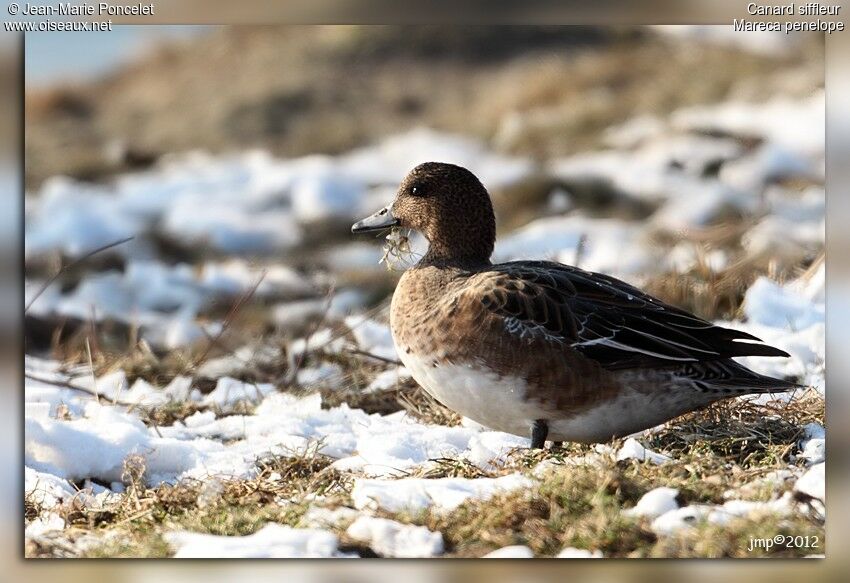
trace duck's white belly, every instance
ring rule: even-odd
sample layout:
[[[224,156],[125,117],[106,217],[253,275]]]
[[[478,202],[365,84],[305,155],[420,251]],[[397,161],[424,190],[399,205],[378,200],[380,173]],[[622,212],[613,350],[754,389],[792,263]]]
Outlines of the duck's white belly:
[[[650,394],[626,390],[614,398],[577,414],[548,408],[543,404],[526,398],[527,382],[522,378],[499,375],[481,363],[447,364],[433,366],[434,358],[416,356],[399,349],[400,358],[417,382],[430,394],[447,407],[487,427],[521,436],[529,436],[533,421],[540,419],[546,420],[549,428],[548,439],[555,441],[601,442],[652,427],[694,408],[693,395],[686,391],[667,390],[661,389]]]

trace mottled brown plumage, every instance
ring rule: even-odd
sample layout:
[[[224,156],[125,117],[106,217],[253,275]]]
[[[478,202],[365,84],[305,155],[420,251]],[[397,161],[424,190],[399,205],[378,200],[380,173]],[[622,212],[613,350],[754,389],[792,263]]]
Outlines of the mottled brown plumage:
[[[492,428],[524,435],[533,429],[533,445],[540,446],[547,433],[556,440],[603,441],[650,427],[678,415],[726,397],[751,393],[792,390],[795,384],[757,374],[730,359],[735,356],[788,356],[784,351],[762,344],[753,335],[717,326],[648,295],[618,279],[553,262],[523,261],[492,265],[489,260],[495,243],[495,221],[489,195],[475,176],[464,168],[444,163],[421,163],[403,180],[393,204],[353,227],[354,232],[396,225],[421,231],[430,243],[426,255],[402,276],[392,300],[391,327],[400,357],[423,388],[460,413]]]

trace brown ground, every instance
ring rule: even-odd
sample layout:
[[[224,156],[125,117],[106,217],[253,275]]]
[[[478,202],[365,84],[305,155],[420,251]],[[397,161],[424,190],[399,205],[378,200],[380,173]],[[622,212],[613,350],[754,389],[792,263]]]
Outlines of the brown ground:
[[[130,167],[143,167],[164,153],[199,148],[215,151],[262,146],[281,156],[339,152],[389,134],[424,125],[481,136],[504,150],[543,156],[572,152],[596,146],[600,129],[640,113],[664,113],[686,104],[717,101],[732,93],[753,100],[775,93],[780,84],[784,93],[806,92],[823,82],[821,69],[810,65],[823,59],[823,44],[813,41],[798,54],[781,58],[739,53],[730,59],[729,48],[672,44],[644,29],[576,27],[333,27],[271,26],[220,28],[192,40],[154,47],[132,64],[94,83],[30,90],[26,99],[26,184],[31,190],[47,177],[58,173],[95,180]],[[505,121],[513,111],[521,114],[520,132],[505,132]],[[108,153],[117,142],[124,145],[120,156]]]

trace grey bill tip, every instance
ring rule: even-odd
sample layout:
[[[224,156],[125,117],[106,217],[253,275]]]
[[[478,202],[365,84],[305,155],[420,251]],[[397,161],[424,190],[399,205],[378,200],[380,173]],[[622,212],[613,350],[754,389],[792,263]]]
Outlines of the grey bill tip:
[[[387,206],[372,215],[357,222],[351,228],[352,233],[361,233],[386,229],[396,226],[400,223],[392,214],[390,207]]]

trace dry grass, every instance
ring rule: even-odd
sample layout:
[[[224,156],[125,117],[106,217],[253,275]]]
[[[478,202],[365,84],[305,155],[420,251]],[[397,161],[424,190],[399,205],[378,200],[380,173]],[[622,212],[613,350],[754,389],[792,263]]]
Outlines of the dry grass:
[[[162,536],[164,531],[183,530],[229,536],[249,535],[269,522],[296,526],[315,495],[324,497],[326,505],[349,503],[350,478],[329,467],[332,460],[318,453],[318,443],[308,448],[286,457],[271,457],[257,461],[257,475],[250,479],[214,480],[184,480],[175,485],[164,484],[151,489],[144,485],[144,467],[138,458],[128,458],[125,463],[124,481],[127,488],[118,501],[96,510],[77,503],[66,504],[58,509],[67,526],[62,541],[43,537],[30,543],[26,556],[65,556],[69,553],[90,557],[146,557],[169,556],[171,551]],[[85,534],[99,542],[74,550],[73,543]],[[27,515],[34,517],[38,509],[27,502]]]
[[[643,440],[646,446],[674,457],[662,466],[631,460],[617,462],[611,453],[596,453],[593,446],[571,444],[534,451],[519,449],[510,454],[504,466],[488,472],[464,460],[442,458],[408,475],[427,478],[458,477],[476,479],[518,471],[527,473],[545,459],[554,463],[532,488],[500,495],[485,501],[470,501],[451,512],[377,513],[402,522],[423,525],[444,535],[447,557],[474,557],[510,544],[526,544],[539,556],[553,556],[567,546],[602,552],[606,557],[714,557],[803,556],[818,550],[786,548],[748,550],[750,539],[785,535],[824,537],[823,522],[800,511],[784,518],[736,519],[725,525],[699,523],[674,535],[660,536],[651,531],[649,521],[625,516],[622,511],[635,505],[643,494],[659,486],[678,488],[681,504],[722,504],[731,490],[737,499],[774,500],[790,485],[746,489],[769,472],[795,465],[790,456],[806,422],[823,422],[824,404],[822,397],[810,391],[786,404],[721,403],[673,421],[659,432]],[[126,489],[117,501],[97,510],[72,502],[58,509],[68,525],[61,538],[42,537],[27,543],[27,556],[147,557],[171,555],[162,533],[176,529],[230,536],[251,534],[270,521],[297,527],[315,496],[321,496],[323,507],[350,506],[351,476],[330,468],[331,459],[318,453],[320,443],[301,451],[257,460],[255,477],[248,479],[194,481],[148,488],[141,458],[127,458],[123,479]],[[374,557],[373,551],[347,539],[342,525],[333,527],[345,549]],[[42,511],[30,497],[25,502],[25,517],[30,521]]]
[[[665,430],[650,437],[646,442],[647,447],[668,452],[675,457],[686,455],[704,455],[712,458],[723,464],[733,463],[745,469],[770,467],[787,464],[789,455],[797,441],[803,436],[803,425],[813,422],[824,424],[825,402],[822,396],[812,389],[787,403],[778,401],[764,405],[758,405],[738,400],[722,401],[702,410],[682,416],[670,422]]]

